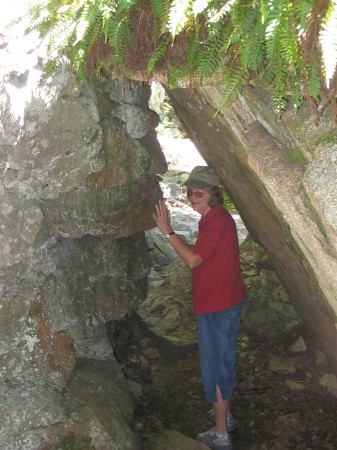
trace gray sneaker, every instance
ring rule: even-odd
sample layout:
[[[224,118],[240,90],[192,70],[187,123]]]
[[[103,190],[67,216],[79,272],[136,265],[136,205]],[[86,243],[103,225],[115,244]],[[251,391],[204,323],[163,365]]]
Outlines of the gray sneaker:
[[[237,428],[236,424],[232,415],[230,413],[227,417],[227,430],[229,433],[234,432]],[[212,409],[207,413],[210,420],[212,420],[213,423],[215,423],[214,410]]]
[[[228,433],[225,435],[218,437],[218,436],[214,427],[212,429],[204,433],[202,433],[197,436],[197,440],[199,440],[212,449],[217,450],[231,450],[233,449],[230,436]]]

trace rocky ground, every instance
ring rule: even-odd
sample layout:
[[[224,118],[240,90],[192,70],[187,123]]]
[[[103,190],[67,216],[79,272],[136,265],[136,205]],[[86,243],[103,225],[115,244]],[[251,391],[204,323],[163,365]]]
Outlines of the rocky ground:
[[[233,436],[234,449],[262,449],[327,449],[332,450],[337,448],[337,398],[318,382],[329,367],[316,346],[314,339],[302,332],[301,336],[306,344],[306,349],[288,357],[293,359],[295,365],[281,363],[287,357],[290,341],[284,340],[280,343],[258,343],[251,339],[242,327],[238,341],[238,387],[235,393],[232,411],[238,425],[238,429]],[[174,430],[193,439],[198,433],[206,430],[212,426],[207,416],[209,406],[204,398],[199,371],[198,347],[190,342],[180,347],[155,334],[137,317],[132,317],[123,329],[121,340],[115,346],[122,366],[129,381],[135,404],[135,427],[139,433],[144,449],[153,449],[147,446],[154,433],[160,433],[164,430]],[[176,450],[195,447],[186,447],[174,446],[171,450]],[[193,329],[193,323],[189,331]]]

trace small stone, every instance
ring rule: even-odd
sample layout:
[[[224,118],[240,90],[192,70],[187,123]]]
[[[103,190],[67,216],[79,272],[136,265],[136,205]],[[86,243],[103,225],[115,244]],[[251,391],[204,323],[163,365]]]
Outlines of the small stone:
[[[258,275],[258,271],[255,269],[250,269],[252,270],[247,270],[242,272],[242,275],[245,277],[252,277]]]
[[[287,379],[285,383],[289,388],[293,390],[300,391],[305,389],[305,387],[302,383],[289,379]]]
[[[301,353],[306,351],[307,349],[307,347],[304,340],[302,336],[300,336],[293,344],[292,343],[288,349],[289,352],[294,353]]]
[[[149,283],[148,283],[150,287],[155,288],[162,286],[164,284],[164,280],[155,280],[153,281],[149,281]]]
[[[301,418],[299,414],[295,413],[291,413],[293,414],[289,414],[281,416],[277,419],[275,425],[280,429],[287,429],[289,433],[291,431],[296,430],[300,433],[304,433],[307,429],[307,425],[306,421]]]
[[[336,375],[332,374],[326,374],[322,376],[319,381],[319,384],[324,387],[332,394],[337,397],[337,379]]]
[[[144,430],[144,426],[143,423],[139,422],[138,421],[135,425],[135,427],[138,431],[142,431]]]
[[[289,374],[290,373],[295,373],[296,371],[296,359],[288,358],[284,357],[272,356],[269,363],[269,369],[273,371],[273,372]]]
[[[150,343],[151,343],[151,339],[146,337],[144,338],[142,338],[140,342],[140,347],[144,349],[148,347],[149,347]]]
[[[326,362],[326,358],[325,354],[321,351],[320,350],[316,350],[316,363],[317,365],[321,365],[325,363]]]

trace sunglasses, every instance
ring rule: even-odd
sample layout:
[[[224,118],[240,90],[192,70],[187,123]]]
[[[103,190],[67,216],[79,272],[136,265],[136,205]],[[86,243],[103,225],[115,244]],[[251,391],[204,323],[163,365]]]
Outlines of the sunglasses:
[[[187,189],[187,197],[189,198],[193,196],[195,196],[195,198],[202,198],[205,194],[206,196],[207,192],[199,190],[197,190]]]

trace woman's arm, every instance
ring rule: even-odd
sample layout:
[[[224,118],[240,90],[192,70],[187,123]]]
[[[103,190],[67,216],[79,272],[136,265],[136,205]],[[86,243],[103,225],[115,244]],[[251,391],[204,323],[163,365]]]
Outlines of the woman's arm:
[[[192,269],[199,266],[203,261],[199,255],[194,251],[193,246],[188,245],[183,237],[176,234],[172,234],[168,239],[169,242],[180,258],[184,260],[188,266]],[[164,200],[160,200],[155,206],[156,211],[153,215],[153,217],[156,222],[158,227],[162,232],[165,235],[173,231],[171,225],[170,218],[170,214],[166,207]]]

